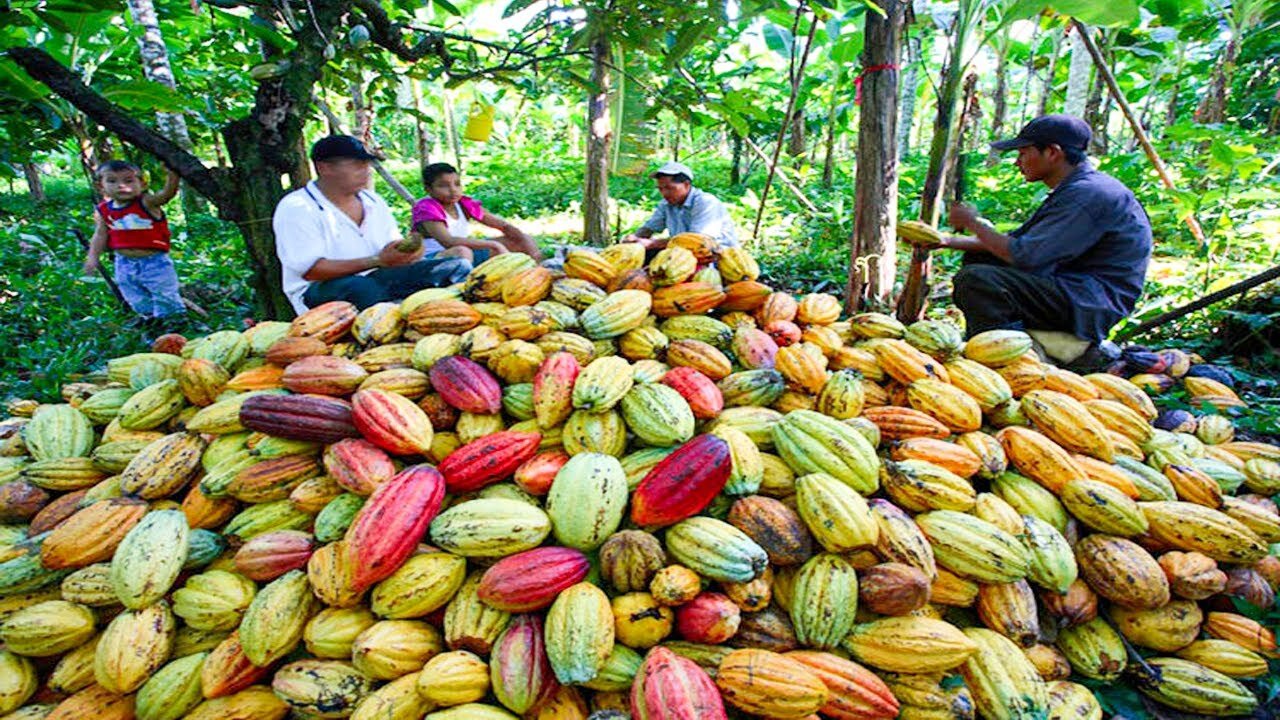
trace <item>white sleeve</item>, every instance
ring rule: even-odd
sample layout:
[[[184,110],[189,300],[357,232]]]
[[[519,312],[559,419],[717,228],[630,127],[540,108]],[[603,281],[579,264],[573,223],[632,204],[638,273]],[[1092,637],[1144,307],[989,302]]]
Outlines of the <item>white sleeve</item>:
[[[286,197],[279,204],[274,212],[272,221],[277,255],[284,268],[300,277],[304,276],[318,260],[323,259],[325,250],[323,219],[318,209],[308,207],[295,197]]]

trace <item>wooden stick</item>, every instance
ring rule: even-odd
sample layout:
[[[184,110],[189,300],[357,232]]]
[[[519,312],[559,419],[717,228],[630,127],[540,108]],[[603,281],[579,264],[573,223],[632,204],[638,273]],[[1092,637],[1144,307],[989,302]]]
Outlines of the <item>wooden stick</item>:
[[[373,166],[378,173],[401,198],[412,205],[417,200],[401,183],[392,176],[378,160],[372,160]],[[340,133],[345,133],[340,120],[333,112],[327,103],[317,95],[313,99],[333,128]]]
[[[1120,89],[1106,62],[1092,37],[1088,26],[1078,20],[1073,19],[1073,23],[1092,59],[1097,70],[1106,83],[1110,92],[1131,126],[1138,140],[1166,188],[1176,191],[1176,187],[1164,163],[1157,153],[1139,119]],[[1186,221],[1191,233],[1200,246],[1208,244],[1203,230],[1193,212],[1187,214]]]
[[[778,173],[777,178],[797,199],[809,212],[817,214],[819,211],[815,204],[805,195],[803,191],[782,173]],[[765,163],[769,163],[769,155],[744,133],[740,133],[734,128],[735,135],[741,139],[745,145]],[[677,65],[676,69],[681,75],[695,90],[704,104],[711,104],[710,99],[697,82],[682,66]]]
[[[1277,266],[1177,308],[1164,313],[1133,328],[1127,328],[1116,334],[1119,340],[1129,339],[1145,333],[1156,327],[1194,312],[1280,277],[1280,266]]]
[[[770,164],[768,174],[760,196],[760,202],[755,219],[752,236],[758,236],[768,196],[777,168],[784,139],[790,127],[802,80],[812,46],[818,22],[816,14],[812,20],[806,40],[806,44],[797,69],[793,72],[789,69],[791,77],[792,87]],[[797,23],[804,10],[803,1],[797,9]]]

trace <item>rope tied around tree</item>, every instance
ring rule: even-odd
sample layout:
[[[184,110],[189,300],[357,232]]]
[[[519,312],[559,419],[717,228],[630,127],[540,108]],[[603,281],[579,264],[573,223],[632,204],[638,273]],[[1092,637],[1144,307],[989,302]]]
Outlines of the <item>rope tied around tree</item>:
[[[900,66],[896,63],[887,63],[869,66],[864,68],[854,80],[855,88],[855,97],[854,104],[860,106],[862,97],[862,86],[864,78],[874,72],[890,70],[898,70]]]

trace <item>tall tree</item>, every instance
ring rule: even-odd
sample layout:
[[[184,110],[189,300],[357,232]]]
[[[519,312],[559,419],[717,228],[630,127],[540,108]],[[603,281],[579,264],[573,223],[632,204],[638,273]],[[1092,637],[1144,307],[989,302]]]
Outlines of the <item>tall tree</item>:
[[[1055,86],[1057,65],[1065,35],[1062,30],[1055,28],[1051,30],[1052,40],[1046,71],[1042,85],[1037,108],[1036,116],[1045,115],[1048,111],[1049,103]]]
[[[1069,37],[1070,57],[1068,78],[1064,109],[1065,114],[1083,117],[1085,113],[1090,85],[1090,74],[1092,70],[1092,62],[1083,40],[1078,32],[1070,31]]]
[[[1008,109],[1008,58],[1012,41],[1012,24],[998,35],[995,44],[995,49],[997,61],[995,71],[995,84],[993,94],[993,107],[991,127],[991,137],[998,138],[1002,135]],[[988,164],[994,164],[998,155],[993,149],[988,156]]]
[[[969,60],[969,46],[973,35],[983,22],[987,7],[985,0],[959,0],[951,25],[947,50],[943,60],[942,77],[936,96],[936,112],[929,154],[929,164],[926,173],[920,208],[920,219],[931,225],[937,225],[942,208],[943,191],[946,185],[946,172],[951,163],[951,156],[955,152],[956,130],[956,109],[960,99],[961,86]]]
[[[1212,0],[1211,4],[1221,15],[1229,33],[1219,54],[1207,89],[1196,112],[1196,121],[1207,124],[1224,122],[1226,114],[1227,101],[1241,46],[1246,34],[1261,22],[1268,7],[1275,0]]]
[[[918,86],[922,61],[922,37],[918,35],[908,35],[904,41],[904,55],[905,65],[902,79],[899,120],[896,130],[897,144],[897,152],[900,159],[906,157],[910,151],[913,122],[918,91]]]
[[[584,215],[583,237],[588,244],[605,245],[610,236],[608,204],[609,200],[608,182],[610,147],[612,136],[612,126],[609,110],[609,94],[611,53],[609,39],[602,31],[591,43],[592,68],[588,101],[587,126],[587,162],[583,203]]]
[[[850,246],[850,262],[846,306],[851,311],[865,307],[888,308],[894,285],[897,247],[894,229],[898,210],[898,169],[896,131],[898,122],[899,74],[905,5],[901,0],[887,0],[880,3],[883,14],[873,11],[866,13],[863,56],[862,103],[859,115],[854,228]]]
[[[176,89],[176,82],[163,36],[152,0],[127,0],[132,19],[143,30],[137,37],[144,74],[147,80],[159,83],[171,89]],[[160,132],[175,142],[185,151],[193,152],[194,148],[184,115],[174,112],[156,111],[156,125]],[[203,203],[194,192],[189,183],[183,183],[183,206],[188,213],[203,209]]]

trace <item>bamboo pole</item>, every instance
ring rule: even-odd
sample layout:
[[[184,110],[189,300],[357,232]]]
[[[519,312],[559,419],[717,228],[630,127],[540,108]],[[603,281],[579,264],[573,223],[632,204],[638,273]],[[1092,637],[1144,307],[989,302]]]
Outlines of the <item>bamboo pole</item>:
[[[1121,91],[1105,60],[1092,37],[1088,26],[1078,20],[1073,19],[1074,25],[1097,69],[1105,81],[1110,92],[1131,126],[1138,140],[1167,190],[1177,190],[1166,166],[1158,154],[1135,112]],[[1192,235],[1201,246],[1207,245],[1207,241],[1202,228],[1193,213],[1188,213],[1186,221]]]

